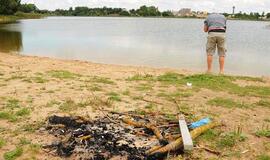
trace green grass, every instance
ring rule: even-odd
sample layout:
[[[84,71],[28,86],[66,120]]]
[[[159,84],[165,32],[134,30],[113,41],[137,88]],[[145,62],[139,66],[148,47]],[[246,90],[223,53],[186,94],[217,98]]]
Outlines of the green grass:
[[[126,89],[125,92],[124,90],[122,94],[126,96],[129,96],[130,94],[130,90]]]
[[[262,154],[258,156],[257,155],[257,160],[270,160],[270,155],[266,154]]]
[[[9,98],[11,99],[8,99],[6,103],[6,107],[12,109],[16,108],[20,108],[19,100],[18,100],[14,98]]]
[[[230,132],[228,133],[227,133],[221,136],[221,137],[217,142],[217,147],[222,148],[230,148],[236,145],[237,142],[241,142],[245,141],[247,137],[241,133],[234,132]]]
[[[264,107],[270,108],[270,101],[268,100],[262,100],[264,99],[261,100],[258,102],[254,104]]]
[[[95,76],[93,77],[91,77],[88,81],[87,79],[88,82],[99,83],[108,84],[112,85],[116,83],[115,82],[111,80],[110,79],[110,78],[101,77]]]
[[[114,92],[111,92],[107,94],[109,97],[108,99],[114,101],[119,101],[117,102],[121,101],[121,98],[119,94]]]
[[[35,154],[36,153],[37,153],[41,150],[42,146],[38,144],[30,144],[29,146],[29,150],[30,152]]]
[[[23,148],[19,147],[15,147],[17,148],[13,150],[5,153],[4,155],[4,159],[7,160],[14,160],[19,157],[23,154]]]
[[[193,88],[204,88],[216,91],[226,91],[233,94],[244,96],[270,97],[270,87],[254,86],[248,86],[242,87],[234,83],[237,79],[239,79],[251,81],[260,81],[260,82],[264,81],[260,78],[249,77],[231,76],[225,76],[205,74],[198,74],[186,76],[176,73],[166,73],[157,77],[156,77],[149,75],[136,75],[132,77],[128,78],[128,80],[133,81],[157,81],[168,84],[175,85],[186,85],[188,82],[193,84]]]
[[[26,124],[20,127],[19,128],[19,133],[20,135],[22,130],[23,131],[33,133],[34,132],[44,125],[44,121],[39,121],[34,123],[28,124]]]
[[[50,107],[57,106],[61,104],[61,102],[54,100],[52,100],[48,102],[47,103],[45,106],[46,107]]]
[[[14,114],[17,116],[26,116],[30,115],[31,112],[30,109],[26,108],[23,108],[19,110]]]
[[[0,136],[0,149],[6,145],[6,141],[2,138]]]
[[[193,94],[191,92],[181,91],[177,91],[170,93],[166,92],[168,93],[161,92],[156,95],[159,97],[163,97],[167,99],[168,100],[172,100],[172,98],[179,98],[177,97],[181,98],[186,97],[191,97]]]
[[[266,137],[270,138],[270,130],[268,129],[263,129],[256,131],[256,134],[255,132],[256,136],[261,137]]]
[[[22,146],[26,145],[31,144],[31,141],[27,139],[24,137],[23,137],[19,139],[20,141],[19,140],[19,145]]]
[[[206,103],[213,106],[219,106],[227,108],[251,108],[252,106],[253,105],[246,104],[242,102],[236,102],[232,99],[226,98],[222,98],[218,97],[216,98],[215,98],[211,100],[210,100]]]
[[[207,131],[202,135],[201,134],[200,138],[206,141],[212,141],[218,137],[220,133],[218,131],[211,129]]]
[[[163,74],[165,75],[161,75],[157,77],[157,80],[161,82],[165,82],[175,84],[179,83],[182,84],[183,82],[184,75],[176,73],[172,73],[170,72],[168,73]]]
[[[65,103],[60,104],[59,109],[62,111],[67,112],[75,110],[79,107],[78,106],[73,100],[69,99],[68,99],[63,102]]]
[[[152,110],[157,106],[152,103],[149,104],[148,103],[145,107],[145,109],[146,109]]]
[[[148,91],[154,89],[152,88],[153,86],[152,85],[147,83],[148,84],[142,83],[144,84],[138,84],[140,85],[135,87],[137,91]]]
[[[12,122],[16,122],[17,121],[17,117],[14,115],[8,112],[4,111],[0,112],[0,119],[4,119],[9,121]]]
[[[88,87],[90,90],[95,92],[96,91],[102,91],[102,87],[96,84],[94,84]]]
[[[145,75],[137,74],[133,76],[126,79],[128,81],[152,81],[156,78],[152,75],[148,74]]]
[[[48,73],[51,77],[61,79],[74,79],[78,77],[81,77],[81,75],[69,72],[70,71],[60,70],[51,70],[53,71],[49,71]]]

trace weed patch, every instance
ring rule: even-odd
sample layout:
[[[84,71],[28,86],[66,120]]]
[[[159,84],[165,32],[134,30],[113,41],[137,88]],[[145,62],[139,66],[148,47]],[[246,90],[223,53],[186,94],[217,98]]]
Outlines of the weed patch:
[[[26,116],[30,115],[31,112],[30,109],[26,108],[23,108],[19,110],[14,114],[17,116]]]
[[[262,155],[257,156],[257,160],[270,160],[270,156],[266,154],[262,154]]]
[[[115,81],[110,80],[110,78],[101,77],[95,76],[93,77],[88,81],[96,83],[111,84],[111,85],[116,83],[113,82]]]
[[[119,101],[117,102],[121,101],[121,99],[120,95],[114,92],[111,92],[107,94],[109,97],[108,99],[114,101]]]
[[[12,109],[16,108],[20,108],[19,102],[20,101],[14,98],[9,98],[11,99],[8,99],[6,103],[6,107]]]
[[[81,76],[81,75],[69,72],[70,71],[60,70],[51,70],[53,71],[49,71],[48,73],[51,77],[61,79],[74,79]]]
[[[255,135],[256,133],[256,136],[261,137],[266,137],[270,138],[270,129],[263,129],[256,131]]]
[[[251,105],[240,102],[236,102],[232,99],[228,99],[217,97],[219,98],[215,98],[207,102],[207,104],[214,106],[219,106],[227,108],[250,108],[253,106]]]
[[[6,145],[6,141],[2,138],[0,136],[0,149],[4,146]]]
[[[19,157],[23,154],[23,149],[21,147],[17,147],[17,148],[11,151],[5,153],[4,155],[4,159],[7,160],[14,160]]]
[[[16,122],[17,121],[17,117],[14,115],[8,112],[2,111],[4,112],[0,112],[0,119],[4,119],[9,121],[12,122]]]
[[[260,100],[259,102],[255,103],[256,105],[264,107],[270,108],[270,101],[266,100]]]
[[[217,147],[222,148],[230,148],[234,146],[236,146],[234,145],[238,142],[242,142],[246,140],[246,136],[241,133],[234,132],[230,132],[228,133],[227,133],[221,136],[221,137],[217,142]]]

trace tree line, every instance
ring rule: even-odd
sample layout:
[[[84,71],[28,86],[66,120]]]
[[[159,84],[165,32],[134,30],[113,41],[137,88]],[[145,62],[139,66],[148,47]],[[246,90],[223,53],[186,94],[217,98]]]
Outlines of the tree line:
[[[108,7],[96,8],[92,8],[84,7],[82,6],[73,8],[71,7],[68,9],[57,9],[53,11],[45,10],[41,10],[37,8],[35,4],[21,4],[21,0],[0,0],[0,14],[5,15],[12,15],[19,11],[19,12],[30,13],[38,13],[47,15],[66,16],[130,16],[137,17],[135,16],[142,17],[174,17],[174,14],[170,11],[165,11],[161,12],[157,7],[153,6],[141,6],[140,8],[127,10],[123,8],[112,8]],[[270,19],[270,13],[251,13],[249,14],[240,12],[233,15],[231,14],[224,13],[225,17],[230,17],[238,19],[257,20],[261,19],[263,17]]]
[[[96,8],[80,7],[76,7],[73,9],[72,7],[67,10],[63,9],[56,9],[55,11],[51,12],[48,11],[48,14],[49,13],[61,16],[133,16],[152,17],[161,16],[166,17],[173,16],[173,14],[171,11],[167,11],[161,12],[157,7],[153,6],[148,6],[150,7],[143,5],[145,6],[141,6],[139,9],[135,9],[127,10],[123,8],[112,8],[108,7]],[[46,11],[42,11],[43,14]]]

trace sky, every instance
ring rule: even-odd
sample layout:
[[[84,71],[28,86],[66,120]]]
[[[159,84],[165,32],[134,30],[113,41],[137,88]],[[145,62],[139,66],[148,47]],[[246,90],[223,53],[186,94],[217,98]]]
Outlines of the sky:
[[[168,10],[178,10],[182,8],[190,8],[195,11],[221,12],[225,12],[230,13],[232,12],[232,7],[235,6],[236,8],[236,12],[242,11],[243,12],[266,12],[266,13],[270,12],[270,0],[22,0],[22,3],[34,3],[40,9],[45,9],[54,10],[58,8],[64,9],[68,9],[70,7],[82,6],[95,7],[101,7],[105,6],[110,7],[117,7],[129,9],[134,8],[138,8],[143,5],[148,5],[146,6],[152,5],[157,6],[161,11]]]

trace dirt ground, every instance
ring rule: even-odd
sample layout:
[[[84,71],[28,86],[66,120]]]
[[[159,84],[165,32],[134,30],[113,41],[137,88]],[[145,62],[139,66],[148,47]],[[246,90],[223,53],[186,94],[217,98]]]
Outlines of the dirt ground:
[[[250,78],[244,78],[233,81],[234,84],[240,87],[256,86],[264,89],[259,95],[247,94],[242,95],[233,93],[225,90],[215,90],[208,87],[189,87],[185,84],[165,83],[161,81],[149,81],[147,78],[134,80],[134,77],[140,75],[156,77],[169,73],[176,73],[180,75],[187,76],[197,74],[190,71],[171,69],[159,69],[144,67],[123,66],[100,64],[82,61],[60,60],[56,59],[26,56],[12,55],[0,53],[0,88],[0,159],[8,159],[6,154],[19,148],[23,149],[22,153],[17,155],[18,159],[43,159],[52,160],[61,158],[53,155],[44,151],[40,146],[54,141],[56,138],[43,131],[43,125],[47,118],[52,115],[78,115],[93,119],[97,116],[103,116],[99,109],[100,107],[120,112],[146,110],[154,112],[175,113],[179,111],[179,107],[186,112],[192,113],[193,117],[188,118],[196,120],[206,117],[210,117],[217,121],[222,121],[223,126],[216,128],[196,139],[196,144],[202,146],[207,146],[222,153],[221,155],[213,154],[203,149],[197,147],[190,153],[182,154],[176,159],[238,159],[249,160],[269,158],[270,154],[270,139],[269,135],[270,125],[270,107],[269,103],[270,97],[270,83],[269,78],[265,77],[261,80],[254,80]],[[210,103],[213,99],[219,98],[228,99],[235,101],[230,105],[241,106],[239,107],[226,107],[226,102],[220,102]],[[178,99],[179,104],[177,104],[168,97],[168,94]]]

